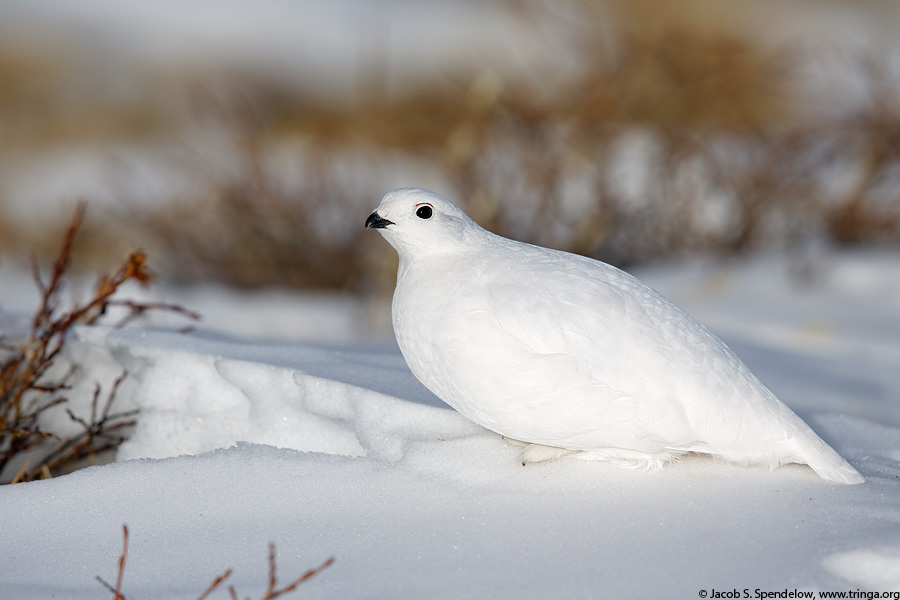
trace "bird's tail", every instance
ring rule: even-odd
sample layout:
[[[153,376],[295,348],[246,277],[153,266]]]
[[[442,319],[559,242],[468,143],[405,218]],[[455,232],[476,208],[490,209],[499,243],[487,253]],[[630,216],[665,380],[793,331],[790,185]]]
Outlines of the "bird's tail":
[[[853,485],[862,483],[866,480],[861,474],[834,450],[816,435],[815,443],[809,444],[807,446],[799,457],[801,461],[807,464],[821,477],[830,482],[847,485]]]

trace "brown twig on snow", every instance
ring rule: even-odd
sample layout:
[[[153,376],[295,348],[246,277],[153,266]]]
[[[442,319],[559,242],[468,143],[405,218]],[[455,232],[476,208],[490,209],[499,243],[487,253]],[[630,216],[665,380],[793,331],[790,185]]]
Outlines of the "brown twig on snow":
[[[82,426],[84,432],[74,437],[62,441],[44,458],[41,466],[29,472],[28,479],[34,478],[42,467],[46,467],[52,471],[64,464],[76,461],[86,456],[92,456],[116,447],[126,438],[113,433],[132,426],[137,422],[132,418],[137,415],[137,410],[114,413],[110,412],[118,388],[127,375],[124,371],[115,381],[99,414],[97,408],[102,386],[97,385],[92,399],[89,421],[74,414],[69,408],[66,411],[71,420]]]
[[[269,542],[269,574],[268,585],[265,593],[259,600],[273,600],[281,596],[295,591],[298,586],[312,578],[331,566],[335,562],[335,557],[331,557],[319,566],[309,570],[283,588],[277,588],[277,573],[275,543]],[[229,586],[229,592],[232,600],[239,600],[237,592],[233,586]]]
[[[60,442],[37,462],[31,470],[20,468],[10,483],[48,476],[56,469],[85,457],[116,447],[125,438],[115,433],[134,424],[134,412],[112,413],[113,400],[125,373],[114,383],[102,409],[98,411],[100,385],[96,388],[91,408],[90,420],[78,416],[68,409],[68,416],[83,427],[83,432],[71,438],[63,438],[52,432],[42,430],[38,418],[48,410],[69,400],[64,396],[76,367],[63,374],[52,377],[48,374],[62,352],[70,330],[77,325],[95,325],[112,305],[129,310],[122,324],[149,311],[160,310],[174,312],[191,319],[199,318],[198,314],[176,305],[161,303],[142,303],[112,298],[123,284],[132,280],[142,284],[148,284],[154,276],[146,264],[146,255],[140,251],[132,252],[120,267],[111,274],[100,278],[90,299],[66,311],[59,308],[62,289],[70,266],[74,241],[85,216],[86,203],[80,202],[63,237],[63,243],[47,279],[42,278],[36,259],[32,260],[33,275],[40,294],[40,303],[33,316],[27,340],[19,345],[10,344],[6,338],[0,338],[5,355],[0,358],[0,475],[7,465],[25,452],[34,449],[46,440],[55,438]]]
[[[197,600],[205,600],[211,592],[217,588],[232,574],[233,570],[229,568],[222,575],[218,576],[202,594],[198,596]]]
[[[297,587],[323,571],[334,563],[335,558],[331,557],[317,567],[306,572],[288,585],[282,588],[277,588],[275,544],[269,542],[269,571],[268,586],[265,594],[259,600],[273,600],[278,597],[294,591]],[[113,600],[126,600],[122,590],[125,564],[128,551],[128,543],[129,531],[127,525],[123,525],[123,549],[118,564],[118,570],[116,583],[114,587],[99,576],[95,577],[98,582],[114,595]],[[226,581],[233,574],[233,569],[229,568],[215,579],[196,600],[205,600],[216,589]],[[229,594],[233,600],[239,599],[233,586],[229,586]]]
[[[124,571],[125,563],[128,551],[128,537],[129,533],[127,525],[123,525],[123,548],[122,553],[118,562],[118,567],[117,578],[115,588],[99,576],[95,577],[105,588],[114,594],[114,600],[125,600],[125,595],[121,592],[124,575]]]
[[[292,592],[301,584],[325,570],[333,564],[335,558],[331,557],[317,567],[309,570],[285,587],[277,590],[276,565],[276,555],[274,543],[269,543],[269,583],[266,593],[260,600],[272,600],[284,594]]]

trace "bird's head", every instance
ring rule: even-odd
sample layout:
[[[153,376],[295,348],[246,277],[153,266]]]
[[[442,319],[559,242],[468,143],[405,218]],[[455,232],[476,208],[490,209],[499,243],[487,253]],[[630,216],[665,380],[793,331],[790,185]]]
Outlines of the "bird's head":
[[[400,188],[386,194],[377,208],[366,220],[365,227],[378,230],[402,257],[419,257],[458,249],[485,232],[461,210],[449,201],[434,192],[417,188]]]

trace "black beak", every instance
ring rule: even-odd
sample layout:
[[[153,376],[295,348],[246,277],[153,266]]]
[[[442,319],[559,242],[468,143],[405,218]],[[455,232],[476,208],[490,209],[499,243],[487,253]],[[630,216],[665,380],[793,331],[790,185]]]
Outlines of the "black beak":
[[[367,219],[365,223],[365,229],[374,228],[378,229],[387,227],[389,225],[393,225],[393,222],[378,215],[377,211],[371,214]]]

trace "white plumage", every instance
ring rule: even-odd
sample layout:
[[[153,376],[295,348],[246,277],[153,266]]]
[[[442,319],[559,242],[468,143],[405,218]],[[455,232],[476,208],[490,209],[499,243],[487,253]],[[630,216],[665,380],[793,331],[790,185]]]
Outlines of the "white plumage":
[[[657,468],[687,452],[707,453],[739,465],[761,465],[771,469],[786,463],[807,463],[825,480],[847,484],[861,483],[865,479],[758,380],[733,352],[696,320],[628,273],[596,260],[506,239],[482,229],[449,201],[424,189],[398,189],[387,194],[365,225],[377,229],[398,252],[400,260],[392,313],[395,336],[412,373],[430,390],[469,419],[523,446],[522,462],[535,462],[569,454],[634,467]]]

